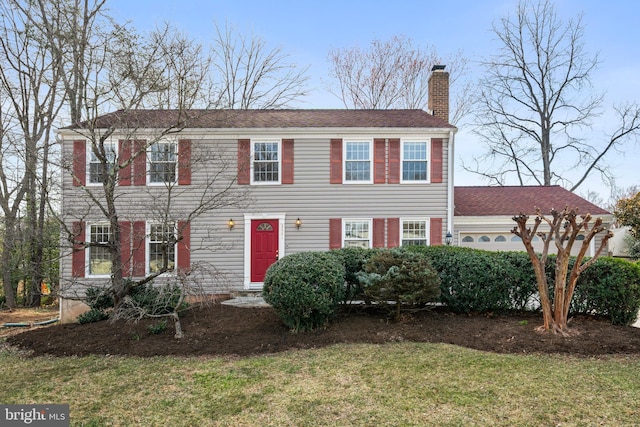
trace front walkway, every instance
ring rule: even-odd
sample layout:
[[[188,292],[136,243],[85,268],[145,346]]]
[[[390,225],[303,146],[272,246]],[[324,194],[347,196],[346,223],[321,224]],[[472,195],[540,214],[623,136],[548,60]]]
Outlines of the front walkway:
[[[245,308],[249,308],[270,307],[270,305],[266,303],[262,297],[254,296],[240,296],[227,300],[221,302],[222,305],[226,305]]]

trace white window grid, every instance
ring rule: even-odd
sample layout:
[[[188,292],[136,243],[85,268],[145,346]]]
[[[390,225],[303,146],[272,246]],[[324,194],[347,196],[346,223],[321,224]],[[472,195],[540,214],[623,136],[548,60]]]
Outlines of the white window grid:
[[[372,248],[372,243],[371,239],[372,237],[372,219],[343,219],[343,247],[349,247]]]
[[[167,272],[173,271],[176,264],[176,231],[175,224],[171,223],[169,224],[150,224],[148,236],[148,262],[147,264],[149,273],[155,273],[162,269],[166,259],[167,265]]]
[[[346,141],[344,148],[345,153],[344,158],[344,182],[368,183],[372,182],[372,141]]]
[[[429,243],[429,226],[428,219],[403,219],[401,222],[401,246],[427,246]]]
[[[106,224],[93,224],[89,225],[89,240],[90,244],[87,249],[88,253],[88,274],[94,276],[110,276],[112,264],[109,249],[106,245],[111,240],[111,232],[110,225],[105,223]],[[104,246],[97,246],[95,245],[104,244]]]
[[[90,148],[89,153],[89,178],[88,180],[89,184],[98,184],[103,183],[105,177],[102,169],[103,165],[94,151]],[[107,164],[106,175],[113,173],[117,157],[117,142],[105,141],[103,147],[104,147]]]
[[[280,162],[281,158],[280,151],[280,145],[279,141],[252,141],[253,160],[252,179],[252,183],[280,183]]]
[[[177,143],[173,142],[160,141],[150,146],[149,151],[149,183],[155,184],[176,183]]]
[[[428,182],[428,145],[426,141],[402,141],[402,182]]]

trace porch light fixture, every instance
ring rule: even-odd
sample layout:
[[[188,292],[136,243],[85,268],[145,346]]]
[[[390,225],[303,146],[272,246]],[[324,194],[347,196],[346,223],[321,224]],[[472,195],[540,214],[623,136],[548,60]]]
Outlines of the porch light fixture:
[[[445,238],[445,242],[447,246],[450,246],[453,240],[453,236],[451,232],[449,231],[447,231]]]
[[[229,219],[228,222],[228,226],[229,230],[232,230],[233,229],[235,224],[233,220],[234,219]]]
[[[301,218],[297,218],[295,222],[295,226],[297,230],[298,229],[300,228],[302,223],[300,219]]]

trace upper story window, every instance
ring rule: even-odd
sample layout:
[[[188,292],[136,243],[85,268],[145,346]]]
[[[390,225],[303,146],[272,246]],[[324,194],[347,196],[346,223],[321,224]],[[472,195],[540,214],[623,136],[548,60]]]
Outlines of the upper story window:
[[[343,228],[344,232],[343,237],[343,247],[353,247],[368,248],[372,247],[372,243],[371,239],[372,235],[371,231],[372,221],[369,219],[343,219]]]
[[[402,182],[428,182],[428,145],[426,141],[403,141],[401,146],[402,168]]]
[[[372,142],[353,142],[347,141],[345,144],[344,167],[344,182],[361,183],[372,183]]]
[[[252,183],[280,183],[280,145],[279,141],[252,141],[252,157],[253,161],[252,170]]]
[[[104,162],[97,156],[93,150],[89,150],[89,183],[96,184],[105,182],[108,175],[114,172],[113,171],[117,156],[117,144],[114,142],[109,142],[105,141],[103,144],[104,150]]]
[[[428,222],[425,218],[424,220],[402,220],[401,225],[402,229],[401,240],[401,246],[406,246],[417,245],[424,246],[428,245]]]
[[[149,183],[176,183],[177,144],[173,142],[157,142],[149,147]]]
[[[149,237],[148,241],[149,249],[148,251],[149,255],[148,269],[150,273],[156,273],[162,271],[173,271],[176,263],[176,235],[175,224],[151,224],[149,227]]]
[[[107,246],[110,240],[111,235],[110,224],[94,224],[89,227],[89,238],[90,244],[88,248],[88,262],[88,275],[109,275],[111,272],[111,268],[112,264],[109,250]]]

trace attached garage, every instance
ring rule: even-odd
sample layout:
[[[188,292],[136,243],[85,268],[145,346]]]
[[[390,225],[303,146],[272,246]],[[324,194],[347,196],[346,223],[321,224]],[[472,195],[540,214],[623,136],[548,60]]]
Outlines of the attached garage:
[[[459,246],[496,251],[521,251],[525,250],[520,238],[511,233],[515,225],[512,217],[521,213],[529,215],[532,226],[535,215],[536,207],[540,206],[543,214],[548,214],[554,208],[563,210],[565,206],[577,207],[580,214],[590,213],[595,218],[602,217],[606,227],[613,221],[612,214],[559,186],[545,186],[489,187],[470,186],[468,187],[455,187],[454,192],[455,209],[454,224],[455,228],[454,243]],[[597,237],[591,243],[588,255],[593,254],[601,239]],[[542,251],[543,241],[539,237],[534,243],[535,250]],[[581,246],[575,245],[572,251],[576,255]],[[555,245],[551,245],[549,252],[555,253]]]

